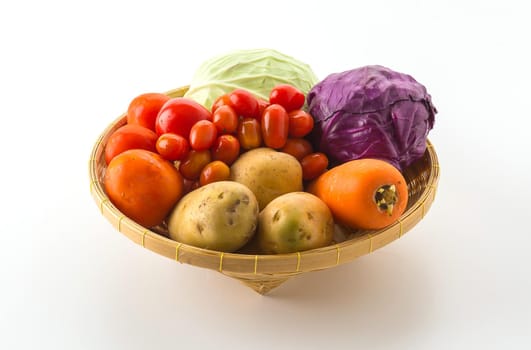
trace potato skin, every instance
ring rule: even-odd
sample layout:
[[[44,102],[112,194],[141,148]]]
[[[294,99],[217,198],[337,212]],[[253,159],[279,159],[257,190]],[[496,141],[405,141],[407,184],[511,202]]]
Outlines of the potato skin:
[[[241,155],[231,166],[231,180],[241,183],[248,187],[255,194],[261,211],[269,202],[285,193],[303,191],[302,170],[301,166],[296,158],[286,153],[276,151],[270,148],[256,148]]]
[[[331,212],[324,202],[314,195],[304,192],[292,192],[278,197],[272,201],[260,212],[258,220],[258,229],[256,237],[257,244],[264,253],[272,254],[297,252],[326,246],[331,243],[334,231],[334,222]]]
[[[257,225],[258,203],[252,191],[243,185],[232,181],[220,181],[205,185],[189,193],[183,197],[174,209],[168,220],[169,237],[176,241],[202,248],[226,252],[233,252],[245,245],[254,235]]]

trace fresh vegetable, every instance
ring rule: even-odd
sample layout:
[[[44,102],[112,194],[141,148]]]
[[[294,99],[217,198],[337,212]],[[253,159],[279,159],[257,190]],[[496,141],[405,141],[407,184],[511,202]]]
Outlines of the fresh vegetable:
[[[207,120],[200,120],[193,125],[190,131],[189,139],[191,148],[198,151],[206,150],[210,148],[213,144],[217,137],[217,129],[215,125],[211,121]]]
[[[284,147],[279,150],[282,152],[287,153],[293,156],[300,161],[307,155],[313,152],[313,148],[310,142],[305,139],[301,138],[288,138]]]
[[[189,152],[190,148],[188,140],[180,135],[175,134],[171,133],[166,133],[159,136],[156,143],[156,149],[159,154],[165,159],[171,161],[180,160],[184,159]]]
[[[249,188],[255,195],[258,201],[260,209],[263,209],[270,201],[279,196],[289,192],[302,191],[302,170],[299,162],[293,156],[267,148],[262,147],[243,153],[232,165],[230,170],[231,174],[231,180],[241,183]]]
[[[288,114],[289,118],[289,136],[293,138],[300,138],[305,136],[310,133],[313,128],[314,124],[313,117],[308,113],[302,110],[293,110]]]
[[[399,169],[403,169],[424,154],[428,132],[432,129],[436,110],[425,87],[408,75],[396,72],[381,66],[368,66],[330,75],[312,88],[307,97],[309,112],[315,119],[315,125],[311,137],[315,149],[327,154],[333,165],[361,158],[379,158],[387,161]]]
[[[134,124],[142,126],[155,132],[155,124],[157,115],[162,107],[171,97],[161,93],[144,93],[134,98],[129,104],[127,114],[127,123],[131,125]]]
[[[328,170],[308,186],[308,191],[319,197],[330,209],[336,220],[352,228],[361,229],[380,229],[396,221],[406,208],[408,200],[408,191],[406,181],[400,172],[393,166],[385,161],[374,159],[360,159],[347,162]]]
[[[259,104],[257,100],[249,91],[242,89],[236,89],[229,94],[229,104],[234,110],[238,116],[245,118],[254,118],[258,119],[260,115],[259,114]]]
[[[289,253],[322,247],[329,245],[332,241],[334,229],[334,222],[331,212],[324,202],[312,194],[304,192],[291,192],[278,197],[273,200],[260,212],[258,222],[258,229],[256,237],[259,246],[263,252],[271,254],[284,253]]]
[[[169,217],[168,224],[169,235],[173,240],[198,247],[220,251],[229,252],[235,251],[245,245],[254,234],[257,226],[258,204],[254,194],[244,185],[231,181],[221,181],[208,184],[189,193],[181,199]]]
[[[257,101],[258,101],[259,109],[259,115],[262,116],[264,111],[270,104],[268,101],[258,98]]]
[[[211,112],[213,113],[220,107],[224,105],[230,106],[230,100],[228,92],[227,94],[220,95],[219,97],[215,99],[213,103],[211,108]]]
[[[103,181],[105,191],[114,205],[124,214],[144,227],[151,227],[160,224],[180,199],[183,192],[183,179],[175,167],[157,154],[149,151],[138,149],[133,149],[124,152],[113,158],[106,169]]]
[[[168,100],[162,107],[156,119],[156,132],[160,135],[164,133],[174,133],[182,136],[188,138],[192,127],[195,123],[201,120],[212,120],[211,112],[195,101],[181,97]]]
[[[202,170],[200,175],[199,182],[200,186],[203,186],[209,183],[220,181],[224,181],[229,180],[230,174],[230,169],[223,161],[215,160],[205,166]]]
[[[285,109],[280,105],[276,104],[272,104],[264,110],[261,120],[262,139],[267,147],[277,149],[282,148],[285,144],[288,136],[289,118]]]
[[[299,109],[304,105],[305,100],[305,96],[300,90],[293,86],[288,84],[279,84],[272,89],[269,98],[270,104],[278,104],[284,107],[287,112]]]
[[[216,127],[219,134],[231,134],[237,132],[238,120],[238,116],[232,107],[225,105],[220,105],[213,113],[213,122]]]
[[[312,153],[305,156],[300,161],[303,173],[303,180],[311,180],[316,178],[320,175],[325,172],[328,166],[328,158],[324,153],[318,152],[316,153]]]
[[[232,135],[222,135],[217,138],[211,149],[212,160],[219,160],[230,166],[238,157],[240,153],[240,145],[238,139]]]
[[[110,135],[105,148],[105,160],[107,165],[114,157],[123,152],[130,149],[143,149],[155,152],[156,150],[157,135],[151,130],[141,126],[132,124],[134,125],[125,125],[119,128]]]
[[[260,123],[254,118],[245,118],[240,120],[238,127],[238,138],[240,145],[243,149],[247,150],[260,147],[262,144],[262,135]]]
[[[179,171],[182,175],[184,177],[190,180],[194,180],[199,178],[201,172],[206,165],[211,162],[211,154],[209,150],[195,151],[197,150],[191,150],[184,159],[180,162],[179,167]]]
[[[183,178],[183,195],[184,195],[200,187],[199,180],[190,180],[184,177]]]
[[[202,64],[196,71],[188,89],[184,97],[192,99],[210,109],[217,97],[231,92],[236,89],[245,89],[254,96],[263,100],[268,100],[272,89],[277,85],[289,83],[305,94],[306,94],[317,81],[315,74],[307,64],[274,50],[264,49],[235,51],[209,59]]]

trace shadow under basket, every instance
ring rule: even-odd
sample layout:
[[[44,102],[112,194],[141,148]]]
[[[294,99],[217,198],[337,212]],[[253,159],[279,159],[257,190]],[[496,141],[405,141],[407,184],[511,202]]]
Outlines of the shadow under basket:
[[[363,255],[371,253],[401,237],[423,219],[434,201],[439,177],[439,165],[434,146],[427,140],[427,148],[423,157],[404,170],[403,174],[407,181],[409,191],[408,206],[405,212],[396,222],[381,230],[367,231],[350,231],[346,240],[326,247],[296,253],[273,255],[257,255],[233,253],[226,253],[199,248],[171,240],[163,235],[138,224],[121,213],[110,201],[103,188],[102,177],[106,166],[104,158],[104,149],[109,136],[117,129],[126,123],[125,113],[108,126],[94,145],[89,162],[90,184],[90,191],[102,215],[120,232],[137,244],[154,252],[179,262],[214,270],[240,281],[260,294],[265,294],[281,284],[291,277],[303,273],[330,268],[349,262]],[[167,92],[170,97],[181,97],[187,90],[187,86]]]

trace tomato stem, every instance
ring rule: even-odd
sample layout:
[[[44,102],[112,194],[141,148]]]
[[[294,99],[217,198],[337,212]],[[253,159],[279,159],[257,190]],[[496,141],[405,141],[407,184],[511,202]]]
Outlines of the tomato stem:
[[[394,206],[398,200],[398,196],[396,190],[396,185],[383,185],[375,192],[374,199],[375,203],[380,211],[385,211],[390,217],[393,213]]]

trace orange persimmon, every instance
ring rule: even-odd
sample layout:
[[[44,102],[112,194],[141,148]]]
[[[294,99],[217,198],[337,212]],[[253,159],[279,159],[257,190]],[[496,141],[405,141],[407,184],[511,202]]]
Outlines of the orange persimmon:
[[[328,205],[336,220],[352,228],[363,229],[379,229],[387,226],[396,221],[405,210],[408,202],[408,191],[406,181],[401,173],[393,166],[385,161],[374,159],[359,159],[344,163],[325,172],[308,186],[308,191],[317,196]]]
[[[182,196],[183,192],[183,178],[173,164],[166,160],[156,153],[139,149],[133,149],[121,153],[112,159],[107,168],[104,177],[104,188],[112,203],[124,214],[139,224],[148,227],[156,226],[162,222]]]

